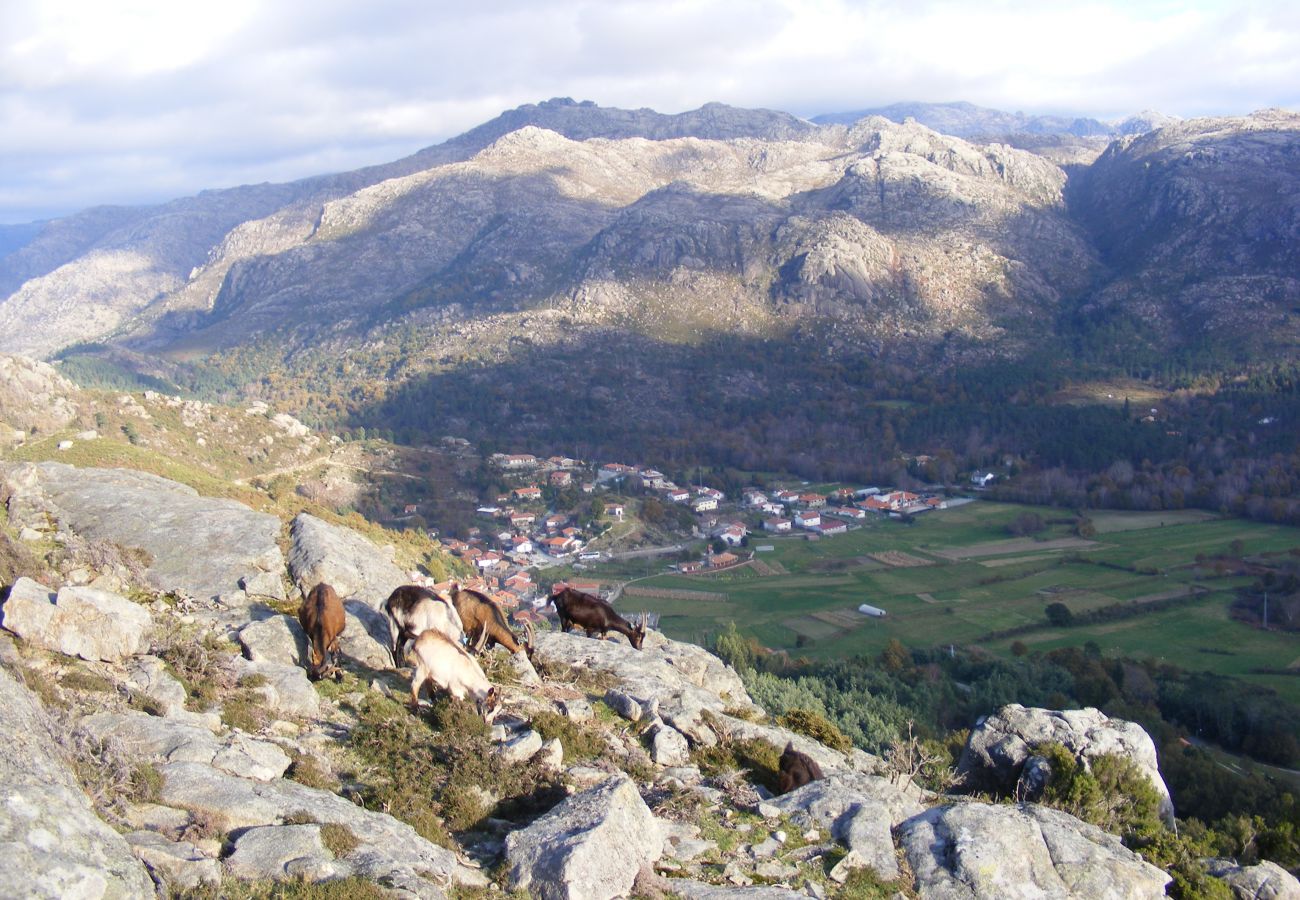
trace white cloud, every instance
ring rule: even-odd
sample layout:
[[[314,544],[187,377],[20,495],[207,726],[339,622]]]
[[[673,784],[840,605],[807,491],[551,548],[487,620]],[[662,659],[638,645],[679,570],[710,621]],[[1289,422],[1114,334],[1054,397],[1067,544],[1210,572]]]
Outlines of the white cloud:
[[[96,202],[145,202],[251,180],[281,180],[387,160],[457,134],[515,105],[559,95],[674,113],[713,100],[811,115],[910,100],[964,100],[1005,109],[1111,117],[1151,107],[1175,114],[1240,113],[1264,105],[1294,106],[1300,99],[1300,4],[1277,0],[1244,3],[992,0],[976,5],[954,0],[506,0],[476,5],[420,0],[382,0],[362,5],[349,0],[166,0],[5,0],[0,12],[0,222],[65,212]]]

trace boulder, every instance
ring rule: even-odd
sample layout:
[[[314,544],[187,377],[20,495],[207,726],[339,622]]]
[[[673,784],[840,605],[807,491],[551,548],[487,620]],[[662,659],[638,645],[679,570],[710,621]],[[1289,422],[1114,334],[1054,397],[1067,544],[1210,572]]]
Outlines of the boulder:
[[[1035,745],[1050,742],[1060,743],[1085,764],[1092,758],[1109,754],[1131,759],[1148,778],[1161,796],[1161,816],[1172,823],[1174,812],[1168,789],[1159,773],[1154,743],[1148,734],[1136,723],[1110,718],[1095,708],[1059,711],[1025,707],[1018,704],[1011,704],[978,721],[958,762],[957,770],[970,790],[1007,794],[1014,790]]]
[[[174,719],[157,717],[138,712],[121,713],[97,713],[80,719],[77,726],[102,740],[112,739],[122,743],[131,754],[154,763],[187,761],[205,763],[230,774],[265,781],[280,778],[290,765],[291,760],[277,745],[234,731],[219,738],[205,728]]]
[[[505,741],[498,745],[497,752],[506,763],[513,765],[522,763],[530,759],[543,748],[544,741],[540,734],[532,729],[527,729],[519,733],[510,735]]]
[[[1269,861],[1264,861],[1252,866],[1239,866],[1231,859],[1211,859],[1205,861],[1211,875],[1224,881],[1232,892],[1236,900],[1300,900],[1300,881],[1281,866]]]
[[[269,710],[278,715],[305,718],[315,717],[319,713],[320,699],[302,667],[269,661],[255,662],[236,656],[233,661],[234,668],[242,678],[249,675],[259,676],[265,681],[255,689],[262,695]]]
[[[237,592],[241,579],[263,572],[282,573],[285,562],[276,541],[282,525],[276,516],[255,512],[237,501],[199,496],[192,488],[151,474],[125,469],[78,468],[56,462],[0,465],[0,479],[10,491],[9,515],[16,524],[40,528],[53,520],[61,528],[89,539],[110,541],[128,548],[139,548],[147,554],[146,576],[152,587],[205,599]]]
[[[633,782],[621,775],[571,797],[526,828],[509,833],[505,842],[510,889],[526,891],[545,900],[604,900],[629,894],[641,866],[655,863],[663,852],[663,837],[652,813],[641,798]]]
[[[292,543],[288,563],[291,576],[304,595],[320,582],[329,583],[342,598],[358,598],[377,610],[395,588],[408,582],[406,574],[393,563],[391,552],[380,549],[364,536],[346,527],[331,524],[306,513],[301,513],[291,522],[290,535]]]
[[[344,604],[346,625],[338,646],[342,655],[372,669],[387,670],[392,667],[392,657],[389,649],[391,642],[390,626],[386,617],[374,608],[359,600],[345,600]]]
[[[650,733],[651,745],[651,758],[657,765],[672,767],[688,765],[689,761],[689,748],[687,740],[680,732],[665,724],[661,724],[654,727]]]
[[[50,734],[43,711],[34,695],[0,666],[0,766],[0,883],[12,890],[20,886],[24,897],[58,900],[69,897],[122,898],[126,900],[154,895],[153,885],[143,865],[136,859],[125,839],[97,817]]]
[[[1133,900],[1164,898],[1169,876],[1123,846],[1119,838],[1060,811],[1031,804],[999,805],[971,802],[933,808],[900,824],[897,829],[900,844],[912,869],[919,897],[940,900],[1000,900],[1007,897],[1052,897],[1067,900],[1094,900],[1098,898],[1125,898]]]
[[[606,700],[612,703],[622,703],[621,697],[635,702],[646,719],[656,714],[695,745],[711,746],[717,743],[717,735],[705,719],[706,712],[733,737],[760,739],[782,750],[788,742],[815,759],[824,770],[871,770],[880,764],[876,758],[856,750],[847,756],[788,729],[751,721],[727,713],[741,710],[758,712],[736,672],[711,653],[695,645],[670,640],[650,630],[640,651],[623,642],[600,640],[563,632],[539,632],[536,636],[535,658],[545,664],[557,664],[609,673],[620,682]],[[628,705],[626,713],[635,713]]]
[[[146,648],[151,616],[145,608],[115,594],[87,587],[63,587],[56,594],[24,576],[16,581],[0,613],[0,624],[35,646],[88,660],[121,661]]]
[[[176,762],[158,766],[164,781],[159,795],[162,803],[215,817],[227,830],[283,824],[286,819],[305,813],[320,824],[336,823],[347,827],[359,841],[357,849],[347,858],[355,873],[422,896],[430,895],[432,886],[445,885],[448,880],[468,886],[486,886],[486,879],[479,871],[460,864],[453,853],[420,837],[413,828],[383,813],[368,811],[329,791],[310,788],[287,779],[261,783],[227,774],[200,763]]]
[[[275,614],[248,624],[239,630],[238,638],[245,657],[254,662],[270,662],[291,666],[305,666],[307,658],[307,637],[297,619],[284,614]]]
[[[204,884],[219,884],[221,880],[221,864],[215,859],[207,856],[191,843],[184,841],[172,841],[154,831],[137,831],[125,835],[132,851],[144,864],[161,879],[188,891],[194,891]]]
[[[0,358],[0,421],[24,431],[36,427],[42,432],[57,431],[76,417],[79,408],[75,399],[81,393],[79,388],[47,363],[21,356],[2,354]]]
[[[732,887],[712,884],[684,878],[670,878],[665,881],[665,886],[673,895],[688,898],[692,900],[793,900],[807,898],[808,894],[783,887],[762,885],[743,887]]]
[[[353,871],[350,865],[337,859],[322,843],[320,825],[315,824],[254,827],[246,830],[235,840],[233,853],[225,860],[229,873],[242,880],[298,880],[314,882],[350,876]]]

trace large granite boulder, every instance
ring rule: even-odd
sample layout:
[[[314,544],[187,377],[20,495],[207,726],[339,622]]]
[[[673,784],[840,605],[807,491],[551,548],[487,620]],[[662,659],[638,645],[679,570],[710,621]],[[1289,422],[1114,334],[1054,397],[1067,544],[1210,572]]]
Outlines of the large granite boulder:
[[[145,608],[113,593],[88,587],[63,587],[56,594],[31,579],[22,577],[15,582],[0,612],[0,625],[40,648],[90,660],[121,661],[146,649],[152,617]]]
[[[320,824],[304,824],[300,825],[266,826],[251,828],[245,831],[235,840],[233,853],[226,859],[226,867],[232,875],[245,880],[300,880],[312,882],[348,877],[352,874],[352,867],[345,862],[337,860],[322,842]]]
[[[913,785],[901,789],[887,778],[853,772],[835,773],[766,802],[760,809],[771,807],[780,813],[788,814],[800,826],[816,825],[829,830],[833,837],[854,853],[861,865],[871,868],[884,880],[893,880],[899,876],[891,832],[893,827],[923,812],[922,791]]]
[[[569,798],[528,827],[507,835],[506,848],[510,887],[547,900],[601,900],[628,895],[642,866],[655,863],[663,852],[664,839],[657,822],[630,779],[620,775]]]
[[[1300,900],[1300,881],[1279,865],[1266,860],[1251,866],[1239,866],[1231,859],[1211,859],[1206,861],[1210,874],[1223,880],[1232,892],[1236,900]]]
[[[112,739],[118,741],[135,757],[155,763],[172,762],[201,762],[228,773],[257,780],[268,781],[280,778],[289,767],[291,760],[277,745],[234,731],[222,737],[214,736],[207,728],[174,719],[157,717],[133,711],[122,713],[98,713],[82,718],[78,723],[79,727],[102,740]]]
[[[19,890],[24,897],[58,900],[71,897],[132,899],[153,896],[153,885],[143,865],[136,859],[126,841],[96,816],[50,734],[38,702],[31,692],[0,667],[0,768],[0,885],[8,885],[0,893]]]
[[[572,633],[537,632],[534,660],[608,673],[618,680],[618,688],[607,695],[607,701],[622,707],[625,717],[650,720],[656,715],[696,746],[717,743],[719,730],[733,738],[763,740],[782,750],[789,742],[815,759],[824,770],[874,770],[879,760],[856,750],[846,756],[800,734],[773,725],[752,721],[729,714],[738,710],[758,711],[736,672],[711,653],[695,645],[673,641],[654,631],[649,631],[640,651],[621,640],[599,640]]]
[[[240,592],[241,579],[263,572],[282,573],[285,562],[276,541],[281,526],[277,517],[253,511],[237,501],[199,496],[192,488],[151,474],[125,469],[77,468],[64,464],[48,462],[0,465],[0,479],[10,491],[9,514],[14,523],[44,529],[51,520],[61,528],[93,540],[102,540],[145,551],[149,561],[145,574],[153,588],[174,591],[205,599]]]
[[[358,847],[347,856],[354,873],[424,897],[434,894],[433,888],[444,886],[450,881],[469,886],[486,886],[486,879],[478,870],[462,865],[451,851],[433,844],[418,835],[412,827],[383,813],[368,811],[335,794],[286,780],[262,782],[237,777],[198,762],[172,762],[158,766],[163,778],[160,803],[212,816],[228,830],[284,824],[287,819],[305,814],[319,824],[335,823],[347,827],[358,841]]]
[[[1161,815],[1171,823],[1173,818],[1173,806],[1168,789],[1159,773],[1154,743],[1142,727],[1136,723],[1110,718],[1095,708],[1059,711],[1026,707],[1012,703],[977,721],[956,768],[968,789],[1007,794],[1015,788],[1036,745],[1051,742],[1059,743],[1085,763],[1101,755],[1115,755],[1130,759],[1146,775],[1161,796]]]
[[[380,549],[364,536],[346,527],[331,524],[305,513],[301,513],[291,522],[290,535],[292,543],[288,563],[293,580],[304,594],[318,583],[327,582],[342,598],[357,598],[377,609],[394,589],[408,581],[406,574],[392,562],[392,551]]]
[[[44,431],[58,430],[76,417],[78,410],[76,399],[81,390],[47,363],[20,356],[0,354],[0,422],[26,430],[34,427]]]
[[[973,802],[937,807],[903,822],[896,831],[914,875],[917,890],[922,900],[1004,900],[1008,898],[1050,897],[1072,900],[1136,900],[1163,898],[1170,877],[1123,846],[1119,838],[1058,810],[1031,804],[999,805]]]

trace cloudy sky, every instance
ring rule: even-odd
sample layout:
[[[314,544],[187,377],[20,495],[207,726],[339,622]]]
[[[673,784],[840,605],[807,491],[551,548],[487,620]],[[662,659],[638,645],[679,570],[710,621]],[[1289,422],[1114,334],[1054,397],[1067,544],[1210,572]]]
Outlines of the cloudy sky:
[[[677,113],[712,100],[813,115],[904,101],[967,101],[1003,109],[1116,118],[1147,108],[1178,115],[1238,114],[1270,105],[1300,110],[1300,4],[1293,0],[1148,2],[1144,0],[950,0],[485,0],[477,4],[415,0],[0,0],[0,224],[56,216],[98,203],[145,203],[241,183],[284,180],[391,160],[452,136],[515,106],[556,96]]]

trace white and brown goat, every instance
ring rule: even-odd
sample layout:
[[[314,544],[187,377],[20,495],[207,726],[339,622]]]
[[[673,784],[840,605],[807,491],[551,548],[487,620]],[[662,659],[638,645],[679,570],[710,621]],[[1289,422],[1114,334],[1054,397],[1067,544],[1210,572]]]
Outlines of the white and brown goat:
[[[464,631],[459,615],[448,599],[432,590],[418,585],[404,585],[395,589],[384,603],[384,610],[389,622],[392,644],[390,648],[395,668],[401,665],[401,652],[404,644],[430,629],[436,630],[458,646],[463,639]]]
[[[443,633],[435,629],[429,629],[404,644],[404,656],[414,668],[411,684],[411,708],[418,711],[420,694],[426,684],[430,685],[430,693],[436,687],[446,691],[457,700],[472,700],[479,714],[490,723],[499,705],[498,693],[478,664],[459,643],[448,639]]]

